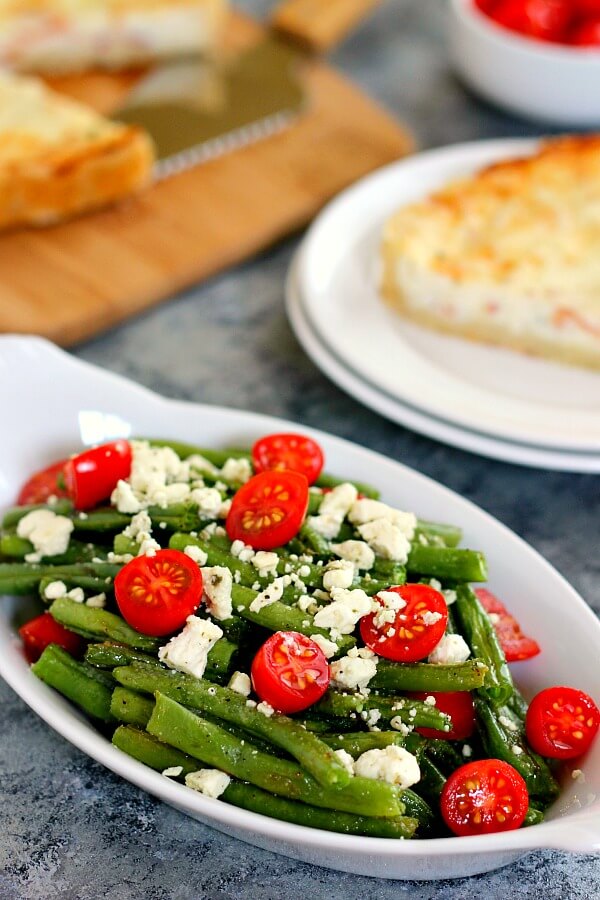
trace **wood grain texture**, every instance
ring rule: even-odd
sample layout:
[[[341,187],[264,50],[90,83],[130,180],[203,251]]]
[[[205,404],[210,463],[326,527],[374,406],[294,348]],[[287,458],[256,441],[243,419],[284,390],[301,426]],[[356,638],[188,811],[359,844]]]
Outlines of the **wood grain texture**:
[[[25,230],[0,237],[0,332],[38,333],[62,345],[70,345],[105,330],[226,267],[243,260],[305,225],[333,195],[369,171],[410,152],[413,142],[406,130],[344,78],[320,61],[310,61],[303,71],[309,101],[306,112],[286,131],[180,174],[113,208],[45,230]],[[130,82],[130,76],[91,75],[85,78],[64,78],[55,86],[107,112]],[[230,46],[242,46],[258,34],[255,24],[236,16],[229,38]]]

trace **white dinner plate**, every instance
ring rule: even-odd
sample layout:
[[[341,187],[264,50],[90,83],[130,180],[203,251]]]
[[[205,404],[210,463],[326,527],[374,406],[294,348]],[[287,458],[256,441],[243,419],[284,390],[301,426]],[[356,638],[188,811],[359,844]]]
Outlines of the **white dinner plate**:
[[[494,438],[558,450],[600,453],[600,373],[547,362],[514,352],[446,336],[406,321],[383,303],[379,296],[379,243],[383,223],[397,209],[427,195],[448,182],[500,160],[534,152],[537,142],[503,140],[454,146],[428,152],[394,163],[360,181],[329,204],[308,231],[298,274],[303,300],[311,325],[320,338],[358,377],[393,400],[408,404],[424,413]]]
[[[578,453],[566,450],[554,450],[506,441],[484,435],[439,419],[392,398],[384,392],[379,390],[360,377],[341,360],[321,339],[312,326],[305,310],[297,276],[302,249],[300,247],[290,266],[286,283],[286,306],[289,320],[298,340],[315,364],[335,383],[348,394],[392,421],[447,444],[487,457],[526,466],[553,470],[600,474],[600,453]]]
[[[583,786],[565,774],[564,790],[544,824],[496,835],[406,842],[335,834],[280,822],[204,796],[162,776],[118,750],[58,694],[34,677],[24,659],[14,625],[26,612],[26,599],[5,597],[0,605],[0,674],[36,713],[70,742],[113,771],[185,813],[249,843],[308,862],[359,874],[398,879],[435,879],[469,875],[503,866],[535,848],[549,847],[588,853],[600,849],[600,743],[577,765],[586,774]],[[4,427],[0,450],[0,509],[12,503],[18,486],[33,470],[83,445],[138,433],[161,435],[209,446],[246,445],[264,433],[295,427],[289,422],[251,413],[167,400],[124,379],[78,361],[39,338],[0,337],[0,383],[19,385],[19,390],[0,394],[0,417]],[[382,487],[387,501],[416,511],[425,518],[454,522],[464,528],[466,545],[479,547],[487,554],[493,589],[511,597],[511,607],[527,631],[534,634],[543,647],[542,655],[519,667],[519,684],[529,694],[551,683],[570,682],[598,697],[600,693],[600,672],[597,664],[600,624],[589,608],[563,578],[528,545],[493,518],[448,489],[398,463],[363,448],[318,431],[303,428],[323,445],[329,470],[351,479],[367,479]],[[569,609],[569,627],[565,629],[564,610]]]

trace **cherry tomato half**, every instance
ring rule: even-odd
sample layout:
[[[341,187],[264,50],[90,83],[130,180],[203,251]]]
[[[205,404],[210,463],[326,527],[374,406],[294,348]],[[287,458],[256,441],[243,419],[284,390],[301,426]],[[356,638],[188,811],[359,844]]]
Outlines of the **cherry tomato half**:
[[[254,658],[251,669],[251,676],[254,689],[260,698],[282,713],[294,713],[305,709],[318,701],[326,691],[330,680],[329,666],[323,653],[316,643],[309,638],[297,632],[276,632],[260,648]]]
[[[526,733],[528,742],[537,753],[547,757],[559,759],[572,759],[585,753],[592,743],[600,725],[600,711],[590,696],[579,690],[568,687],[558,686],[545,689],[536,695],[529,706],[526,718]]]
[[[509,764],[494,758],[472,762],[458,768],[449,776],[443,788],[440,800],[441,812],[445,822],[453,833],[459,836],[480,835],[517,829],[523,824],[528,808],[529,800],[526,785],[521,775]]]
[[[589,17],[595,17],[600,16],[600,0],[573,0],[573,4],[576,15],[580,18]]]
[[[47,502],[51,496],[62,497],[68,497],[67,492],[63,486],[58,483],[59,476],[64,478],[64,467],[68,460],[60,460],[33,474],[21,488],[17,500],[18,505],[42,504]]]
[[[305,476],[296,472],[286,471],[266,471],[253,476],[234,496],[226,522],[227,534],[232,541],[240,540],[258,550],[269,550],[284,545],[296,535],[304,520],[308,505],[308,482]]]
[[[79,656],[85,646],[84,640],[78,635],[68,630],[54,620],[49,611],[44,613],[28,622],[19,629],[19,633],[24,645],[24,650],[27,660],[31,663],[36,662],[49,644],[56,644],[72,655]]]
[[[182,552],[170,549],[157,551],[154,556],[140,556],[127,563],[116,576],[114,583],[116,601],[122,615],[128,624],[142,634],[157,636],[170,634],[183,626],[188,616],[194,613],[201,601],[203,590],[202,574],[197,564]]]
[[[600,14],[595,18],[591,18],[583,22],[575,28],[571,36],[571,43],[580,47],[600,47]]]
[[[86,450],[67,461],[65,465],[65,482],[68,493],[76,509],[83,510],[92,508],[109,497],[120,479],[126,479],[130,475],[132,459],[131,447],[128,441],[119,440]]]
[[[314,483],[318,477],[324,465],[324,457],[320,446],[310,438],[299,434],[281,433],[266,436],[258,440],[252,448],[252,460],[254,468],[257,473],[275,469],[283,469],[300,473],[306,476],[309,485]]]
[[[502,603],[494,594],[483,588],[476,588],[475,592],[480,602],[492,620],[497,637],[505,656],[507,662],[523,661],[536,656],[542,651],[537,642],[523,633],[518,622],[506,609]]]
[[[387,591],[399,594],[404,602],[402,608],[398,609],[392,622],[380,622],[381,613],[371,613],[359,620],[362,639],[369,648],[382,657],[399,662],[415,662],[428,656],[444,635],[448,618],[447,606],[443,595],[428,585],[414,584],[406,584],[401,586],[390,587]],[[377,594],[374,599],[384,607],[384,603]]]
[[[572,18],[572,11],[571,0],[500,0],[490,11],[491,17],[497,22],[507,28],[530,37],[548,41],[561,41],[566,39],[566,33]]]
[[[428,728],[416,728],[417,733],[427,738],[433,738],[449,740],[466,740],[474,734],[476,724],[474,703],[471,693],[466,691],[458,692],[409,692],[408,696],[418,700],[425,701],[427,697],[432,696],[436,699],[435,708],[449,715],[452,721],[451,730],[447,732]]]

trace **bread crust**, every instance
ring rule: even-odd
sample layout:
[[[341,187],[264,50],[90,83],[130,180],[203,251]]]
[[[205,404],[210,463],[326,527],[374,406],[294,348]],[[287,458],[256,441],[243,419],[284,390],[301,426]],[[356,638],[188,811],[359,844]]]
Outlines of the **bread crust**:
[[[123,197],[140,190],[150,182],[154,158],[152,143],[142,130],[131,127],[115,127],[97,138],[50,149],[38,158],[8,165],[0,169],[0,228],[5,229],[21,225],[48,225],[79,214],[106,206]]]

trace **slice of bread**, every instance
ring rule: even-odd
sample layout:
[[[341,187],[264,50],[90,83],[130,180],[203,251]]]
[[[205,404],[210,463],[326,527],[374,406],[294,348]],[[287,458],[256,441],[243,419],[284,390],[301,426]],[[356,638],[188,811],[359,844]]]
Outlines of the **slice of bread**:
[[[213,47],[225,21],[228,0],[0,0],[0,67],[17,71],[57,74],[83,71],[94,68],[121,69],[176,55],[202,52]]]
[[[474,340],[500,345],[562,362],[600,369],[600,135],[549,140],[534,156],[496,164],[421,201],[399,210],[384,226],[382,249],[384,268],[382,291],[384,298],[403,315],[427,327]]]
[[[104,206],[145,186],[150,181],[154,157],[151,140],[139,129],[110,122],[87,107],[57,94],[35,79],[1,75],[0,80],[0,229],[25,224],[46,225],[88,210]]]

